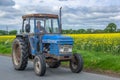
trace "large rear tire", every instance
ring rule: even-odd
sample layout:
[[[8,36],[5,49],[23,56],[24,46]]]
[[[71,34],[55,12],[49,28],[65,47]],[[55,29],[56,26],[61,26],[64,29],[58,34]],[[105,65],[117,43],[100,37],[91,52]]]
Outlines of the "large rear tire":
[[[57,68],[61,65],[60,61],[56,61],[58,62],[49,62],[47,63],[50,68]]]
[[[46,66],[45,57],[42,55],[37,55],[39,56],[35,56],[34,63],[34,70],[36,74],[36,75],[40,76],[44,76],[46,71]]]
[[[83,67],[83,60],[80,54],[73,54],[73,57],[70,61],[70,68],[73,73],[78,73],[82,71]]]
[[[17,38],[13,41],[12,50],[12,61],[15,69],[18,70],[23,70],[27,67],[28,61],[28,49],[27,45],[23,39],[21,38]]]

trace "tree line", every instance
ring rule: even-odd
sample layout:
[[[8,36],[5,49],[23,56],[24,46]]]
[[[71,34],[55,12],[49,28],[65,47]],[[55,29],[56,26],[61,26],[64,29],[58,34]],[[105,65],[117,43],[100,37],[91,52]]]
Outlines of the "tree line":
[[[105,29],[91,29],[93,28],[88,29],[84,29],[72,30],[73,29],[66,30],[62,30],[62,33],[65,34],[80,34],[81,32],[81,34],[94,33],[119,33],[120,31],[120,29],[117,29],[117,25],[114,23],[109,23],[106,27]]]
[[[17,34],[17,30],[5,31],[7,30],[0,30],[0,35],[16,35]]]
[[[72,30],[73,29],[66,30],[62,30],[62,33],[65,34],[78,34],[82,33],[80,34],[94,33],[120,33],[120,29],[117,29],[117,25],[114,23],[109,23],[106,27],[105,29],[91,29],[93,28],[88,29],[84,29]],[[0,30],[0,35],[16,35],[17,34],[17,30],[6,31],[4,30]]]

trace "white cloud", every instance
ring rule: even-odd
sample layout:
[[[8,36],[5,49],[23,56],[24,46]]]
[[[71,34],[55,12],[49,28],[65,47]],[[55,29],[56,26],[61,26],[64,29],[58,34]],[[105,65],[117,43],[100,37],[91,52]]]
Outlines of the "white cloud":
[[[118,16],[111,17],[109,18],[115,20],[119,20],[120,22],[120,15],[116,15]]]
[[[18,10],[20,9],[20,5],[16,4],[12,7],[15,9],[19,9]]]
[[[5,12],[1,11],[0,12],[0,17],[1,17],[5,16]]]

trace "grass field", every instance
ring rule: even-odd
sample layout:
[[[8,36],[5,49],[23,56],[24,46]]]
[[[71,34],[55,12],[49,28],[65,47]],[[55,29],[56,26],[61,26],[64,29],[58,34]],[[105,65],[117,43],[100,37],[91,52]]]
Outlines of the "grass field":
[[[95,72],[105,73],[109,74],[110,73],[115,73],[120,75],[120,55],[106,54],[107,53],[98,52],[90,51],[92,52],[86,51],[77,50],[77,53],[80,53],[82,56],[84,60],[84,70],[87,71],[85,70]],[[66,67],[70,66],[69,65],[69,62],[63,62],[62,65]]]
[[[85,63],[84,67],[88,69],[105,70],[108,71],[110,70],[113,71],[120,73],[120,55],[106,54],[108,53],[94,52],[95,51],[90,52],[86,51],[82,51],[78,50],[78,53],[81,53],[84,59],[84,63]]]
[[[74,50],[72,51],[76,52],[81,53],[83,57],[84,61],[84,67],[85,69],[98,70],[107,71],[111,71],[115,72],[120,73],[120,33],[114,33],[112,34],[67,34],[67,36],[70,36],[74,38],[75,42],[74,46]],[[15,37],[16,36],[0,36],[0,53],[5,54],[10,54],[11,52],[11,48],[12,42]]]
[[[5,54],[10,54],[11,52],[11,50],[12,42],[15,37],[16,36],[0,36],[0,53]]]

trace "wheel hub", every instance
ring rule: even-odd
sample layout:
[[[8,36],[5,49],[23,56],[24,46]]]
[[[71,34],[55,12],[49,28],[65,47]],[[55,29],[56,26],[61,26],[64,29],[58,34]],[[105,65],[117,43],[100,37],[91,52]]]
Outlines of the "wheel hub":
[[[72,62],[72,66],[75,70],[78,66],[78,63],[76,57],[73,57]]]
[[[16,65],[19,65],[21,56],[21,53],[19,44],[16,44],[13,49],[14,49],[13,52],[13,58]]]
[[[38,60],[35,64],[35,68],[37,73],[39,73],[41,68],[40,63]]]

